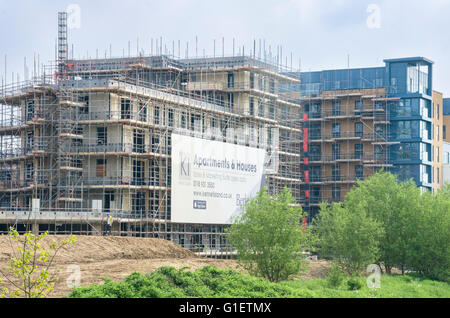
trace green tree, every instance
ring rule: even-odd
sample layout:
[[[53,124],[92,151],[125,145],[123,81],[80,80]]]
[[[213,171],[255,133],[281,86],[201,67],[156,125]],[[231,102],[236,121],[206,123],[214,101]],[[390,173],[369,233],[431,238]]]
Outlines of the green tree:
[[[379,254],[379,240],[383,230],[380,223],[367,214],[364,200],[361,200],[360,204],[353,209],[346,207],[339,203],[334,203],[331,207],[322,202],[318,216],[314,221],[314,230],[319,248],[319,254],[324,257],[330,258],[344,271],[351,275],[358,274],[365,268],[376,261]]]
[[[20,236],[16,229],[10,228],[9,235],[12,255],[7,271],[0,270],[0,273],[13,288],[12,289],[4,288],[0,293],[0,297],[21,298],[42,298],[47,296],[53,289],[54,285],[58,278],[55,272],[50,270],[56,256],[61,248],[76,241],[74,236],[68,239],[58,243],[50,243],[48,248],[45,248],[43,242],[48,232],[38,235],[28,232]]]
[[[237,251],[240,264],[252,275],[264,277],[272,282],[286,280],[291,276],[299,273],[302,268],[303,261],[302,249],[307,245],[307,235],[302,231],[301,221],[304,216],[301,207],[295,205],[295,201],[289,190],[285,188],[279,195],[269,195],[264,187],[255,198],[249,200],[245,206],[242,214],[234,219],[229,231],[230,242]]]
[[[431,278],[450,282],[450,185],[447,184],[443,189],[439,191],[434,195],[429,192],[422,193],[422,207],[419,221],[415,229],[413,244],[410,251],[411,255],[409,265],[415,270]]]
[[[373,176],[361,182],[348,193],[345,199],[345,206],[351,210],[362,209],[372,218],[382,225],[383,231],[379,241],[380,247],[379,256],[377,262],[384,265],[387,273],[390,273],[393,267],[399,267],[404,271],[411,259],[415,242],[417,227],[420,221],[421,215],[421,195],[420,190],[412,180],[401,183],[398,182],[397,176],[386,172],[378,172]]]

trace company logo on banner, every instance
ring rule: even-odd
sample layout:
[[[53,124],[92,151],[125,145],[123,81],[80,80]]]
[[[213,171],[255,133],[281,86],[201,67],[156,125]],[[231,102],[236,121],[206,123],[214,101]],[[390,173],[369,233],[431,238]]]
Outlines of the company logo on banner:
[[[180,153],[180,170],[179,168],[180,174],[180,178],[189,179],[190,177],[190,162],[189,157],[188,155],[181,152]]]
[[[241,213],[246,201],[257,193],[263,185],[265,154],[265,150],[216,141],[212,141],[183,135],[172,134],[172,166],[171,221],[177,223],[222,224],[230,224],[232,217]]]

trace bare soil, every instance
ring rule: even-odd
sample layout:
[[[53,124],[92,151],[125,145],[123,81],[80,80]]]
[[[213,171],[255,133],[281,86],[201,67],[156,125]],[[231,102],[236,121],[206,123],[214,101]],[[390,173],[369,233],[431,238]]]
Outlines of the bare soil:
[[[166,240],[150,238],[118,237],[77,236],[76,242],[61,249],[56,256],[53,269],[60,269],[59,278],[54,290],[49,296],[58,298],[67,296],[71,290],[67,283],[67,279],[73,274],[73,265],[79,266],[81,275],[81,286],[103,283],[102,277],[107,277],[118,282],[135,271],[145,273],[151,272],[162,266],[172,266],[176,268],[189,267],[192,271],[209,265],[221,268],[228,268],[243,271],[235,260],[198,257],[192,252]],[[308,270],[298,278],[312,279],[325,277],[330,266],[327,261],[309,261]],[[12,253],[11,243],[7,236],[0,236],[0,268],[3,272],[8,266]],[[51,242],[59,242],[70,237],[68,236],[48,236],[43,244],[47,246]]]

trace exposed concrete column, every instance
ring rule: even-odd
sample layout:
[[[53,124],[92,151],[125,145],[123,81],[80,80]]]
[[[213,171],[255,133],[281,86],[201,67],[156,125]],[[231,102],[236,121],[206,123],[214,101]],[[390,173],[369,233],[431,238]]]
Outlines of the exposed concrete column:
[[[33,223],[32,226],[32,233],[35,235],[39,235],[39,224],[37,223]]]
[[[113,235],[119,235],[120,225],[121,224],[117,221],[113,221],[112,225],[112,229]]]

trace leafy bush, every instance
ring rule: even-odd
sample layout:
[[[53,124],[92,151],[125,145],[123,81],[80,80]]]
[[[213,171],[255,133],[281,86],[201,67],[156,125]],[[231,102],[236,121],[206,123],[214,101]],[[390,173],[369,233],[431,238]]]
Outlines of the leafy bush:
[[[391,273],[391,269],[395,267],[401,269],[403,275],[407,270],[412,270],[433,279],[450,282],[450,185],[447,184],[444,188],[436,193],[426,191],[422,193],[412,180],[400,183],[396,176],[390,173],[378,172],[373,176],[361,182],[350,190],[345,198],[344,204],[335,204],[330,207],[322,203],[314,231],[316,235],[315,241],[322,257],[329,258],[338,262],[349,274],[360,271],[366,266],[372,263],[383,265],[387,273]]]
[[[447,184],[441,191],[434,195],[427,192],[422,195],[422,206],[420,214],[420,218],[415,229],[414,235],[411,237],[412,247],[409,253],[409,266],[420,273],[434,279],[450,282],[450,185]]]
[[[372,218],[382,225],[383,232],[379,239],[379,252],[376,263],[383,263],[388,274],[393,267],[406,268],[410,260],[414,240],[410,239],[415,237],[418,224],[420,222],[421,204],[421,195],[420,190],[412,180],[403,183],[399,183],[396,175],[384,172],[378,172],[373,176],[361,182],[349,192],[345,198],[345,205],[351,210],[362,209]]]
[[[218,269],[213,267],[205,267],[194,272],[168,267],[163,267],[150,274],[133,273],[120,282],[114,282],[106,278],[104,284],[78,288],[73,290],[69,297],[74,298],[182,298],[190,297],[211,298],[217,297],[224,298],[295,298],[310,297],[325,298],[336,297],[345,298],[358,297],[362,298],[381,297],[391,298],[396,297],[434,297],[446,298],[450,297],[450,285],[443,282],[429,280],[425,277],[418,274],[394,275],[382,275],[381,280],[381,288],[377,290],[375,295],[364,283],[364,279],[360,277],[345,278],[347,288],[331,288],[326,280],[321,279],[307,280],[284,281],[279,283],[272,283],[265,279],[247,275],[231,270]]]
[[[350,275],[355,272],[359,272],[377,260],[379,249],[379,239],[383,232],[379,222],[378,222],[368,215],[361,206],[357,208],[351,209],[341,204],[337,203],[329,207],[325,204],[321,205],[320,211],[318,216],[315,220],[315,226],[314,230],[318,239],[316,240],[320,246],[319,253],[321,256],[333,258],[337,264]]]
[[[340,286],[344,280],[345,276],[341,270],[338,266],[332,266],[329,272],[326,281],[327,279],[327,284],[332,288],[336,288]]]
[[[363,278],[359,275],[355,273],[347,280],[347,285],[349,288],[349,290],[359,290],[363,287],[364,283]]]
[[[187,297],[192,298],[199,297],[203,298],[208,297],[234,298],[237,297],[252,298],[301,297],[312,297],[308,292],[300,293],[289,287],[272,283],[262,278],[254,277],[242,274],[236,271],[219,269],[209,266],[193,272],[182,269],[178,270],[172,267],[162,267],[154,272],[149,274],[144,275],[139,273],[134,273],[130,275],[122,282],[116,282],[106,279],[104,284],[78,288],[73,290],[69,297],[74,298],[181,298]]]
[[[230,231],[230,242],[237,251],[239,262],[250,274],[263,277],[273,282],[285,280],[291,276],[299,273],[302,268],[302,262],[303,256],[301,250],[307,246],[307,235],[302,231],[301,221],[304,216],[301,207],[295,206],[295,201],[287,187],[278,195],[273,196],[266,193],[266,188],[263,188],[256,197],[247,202],[242,215],[234,219]]]

